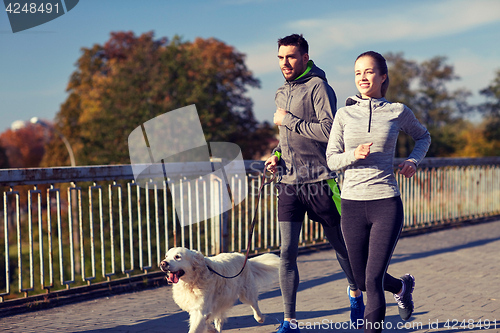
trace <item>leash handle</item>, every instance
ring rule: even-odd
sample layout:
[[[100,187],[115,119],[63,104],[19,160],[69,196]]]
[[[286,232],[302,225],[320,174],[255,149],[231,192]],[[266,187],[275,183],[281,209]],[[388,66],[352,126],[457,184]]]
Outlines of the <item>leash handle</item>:
[[[273,174],[269,181],[265,182],[266,173],[266,169],[265,167],[262,176],[262,182],[258,192],[258,197],[254,212],[254,216],[251,223],[250,230],[248,238],[247,248],[245,258],[243,265],[241,269],[236,275],[228,277],[223,275],[219,273],[213,269],[207,264],[207,268],[212,272],[221,277],[228,279],[234,278],[240,275],[243,271],[245,267],[248,260],[250,250],[251,242],[253,235],[254,228],[256,223],[256,219],[258,208],[261,198],[264,186],[271,184],[275,179],[277,175]]]

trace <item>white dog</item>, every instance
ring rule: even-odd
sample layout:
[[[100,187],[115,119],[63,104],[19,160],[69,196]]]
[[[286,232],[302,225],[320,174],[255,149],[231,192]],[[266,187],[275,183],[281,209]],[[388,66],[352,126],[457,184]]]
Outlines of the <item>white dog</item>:
[[[253,310],[255,320],[260,323],[264,323],[264,317],[258,306],[258,286],[275,281],[279,268],[279,257],[274,254],[268,253],[249,259],[242,273],[238,277],[227,279],[219,276],[209,270],[207,266],[225,276],[235,276],[243,266],[245,256],[238,253],[223,253],[213,257],[204,257],[201,252],[189,250],[185,248],[177,247],[169,250],[160,265],[161,270],[167,274],[167,280],[173,284],[173,298],[179,307],[190,314],[189,327],[189,333],[220,332],[226,318],[225,314],[234,304],[238,297],[242,303],[249,304]]]

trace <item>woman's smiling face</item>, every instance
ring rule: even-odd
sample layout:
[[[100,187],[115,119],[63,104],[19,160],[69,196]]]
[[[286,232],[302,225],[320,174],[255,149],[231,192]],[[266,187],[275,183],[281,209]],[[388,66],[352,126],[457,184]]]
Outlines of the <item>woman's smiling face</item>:
[[[387,76],[386,74],[380,76],[380,72],[376,65],[375,60],[370,56],[363,56],[355,61],[355,80],[356,86],[362,97],[363,98],[381,98],[382,96],[381,89],[382,83],[386,80]]]

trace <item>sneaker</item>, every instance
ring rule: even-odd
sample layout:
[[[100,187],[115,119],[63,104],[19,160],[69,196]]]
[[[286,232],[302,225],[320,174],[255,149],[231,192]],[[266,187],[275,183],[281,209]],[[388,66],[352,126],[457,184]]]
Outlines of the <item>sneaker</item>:
[[[414,310],[414,306],[412,298],[412,294],[415,286],[415,278],[409,274],[405,274],[401,279],[405,287],[404,295],[400,296],[394,293],[394,297],[398,304],[399,312],[400,316],[404,321],[408,320],[411,316]]]
[[[291,325],[289,321],[283,321],[278,328],[278,331],[275,333],[286,333],[290,332],[295,333],[300,333],[300,331],[297,325]]]
[[[363,301],[363,297],[362,292],[360,296],[356,297],[352,297],[350,294],[350,288],[348,285],[347,289],[347,293],[349,297],[351,311],[350,314],[350,319],[353,324],[354,325],[358,328],[362,328],[362,325],[358,326],[357,324],[360,319],[362,323],[364,319],[364,314],[365,306]]]

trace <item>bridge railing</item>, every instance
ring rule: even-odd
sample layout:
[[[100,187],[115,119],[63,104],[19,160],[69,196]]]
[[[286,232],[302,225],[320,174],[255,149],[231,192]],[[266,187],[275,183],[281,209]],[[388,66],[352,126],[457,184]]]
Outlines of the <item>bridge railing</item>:
[[[196,167],[188,163],[180,164],[169,170],[177,170],[176,180],[183,175],[190,175],[186,193],[173,195],[168,178],[161,181],[153,179],[143,187],[135,183],[131,166],[125,165],[0,170],[0,186],[3,193],[0,218],[0,302],[5,301],[87,285],[103,283],[158,271],[158,264],[170,247],[181,246],[199,250],[208,256],[226,251],[242,251],[246,246],[249,227],[257,204],[257,222],[251,245],[252,253],[278,249],[280,243],[276,191],[273,185],[264,187],[262,199],[258,202],[258,190],[262,181],[263,161],[245,161],[246,178],[227,173],[227,187],[221,179],[206,180],[196,179]],[[425,159],[414,177],[408,180],[396,173],[405,209],[405,231],[468,220],[472,220],[500,214],[500,157],[473,159],[449,159],[431,158]],[[301,245],[306,246],[324,242],[324,236],[319,224],[305,217],[300,237]],[[244,198],[242,202],[221,214],[215,214],[227,198],[223,194],[228,188],[233,197]],[[176,211],[176,198],[186,201],[187,212]],[[181,215],[190,220],[181,224],[179,219]],[[213,216],[199,222],[198,216]],[[214,170],[223,166],[214,162]]]

